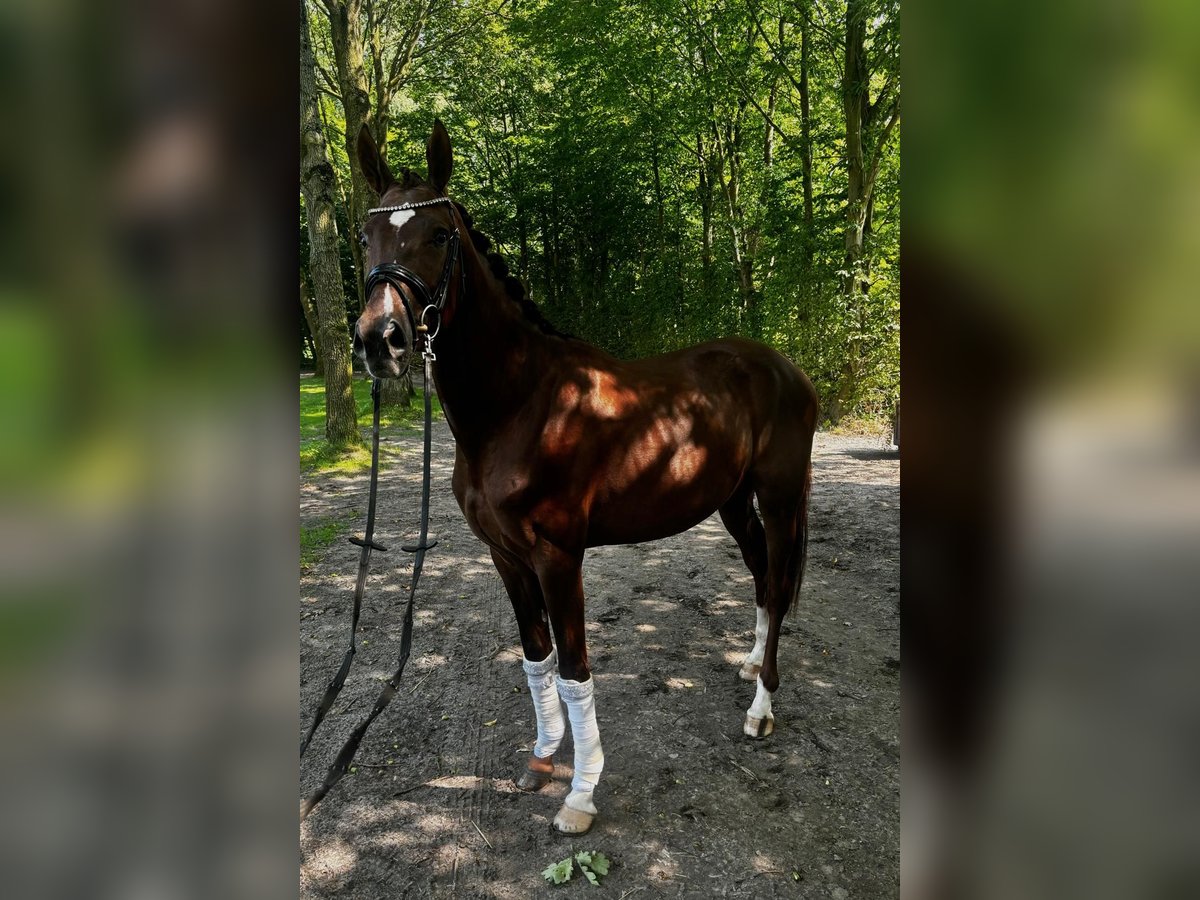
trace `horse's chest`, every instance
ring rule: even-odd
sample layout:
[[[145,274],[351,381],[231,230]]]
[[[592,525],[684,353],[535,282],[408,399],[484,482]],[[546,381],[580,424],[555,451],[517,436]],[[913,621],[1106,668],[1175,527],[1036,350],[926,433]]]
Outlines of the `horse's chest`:
[[[456,498],[472,531],[485,542],[495,546],[510,546],[514,543],[520,543],[523,530],[519,516],[513,516],[514,499],[525,489],[520,475],[496,470],[489,471],[478,464],[473,465],[463,457],[456,462],[453,485]]]

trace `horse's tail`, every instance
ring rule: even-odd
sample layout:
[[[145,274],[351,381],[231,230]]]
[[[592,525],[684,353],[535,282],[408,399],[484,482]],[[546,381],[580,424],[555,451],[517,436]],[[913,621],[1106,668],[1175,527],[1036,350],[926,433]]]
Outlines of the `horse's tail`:
[[[799,544],[800,556],[793,595],[790,599],[789,611],[794,615],[799,605],[798,601],[806,569],[808,558],[808,517],[812,480],[812,466],[810,453],[810,458],[806,465],[806,471],[799,502],[797,521],[797,540]]]

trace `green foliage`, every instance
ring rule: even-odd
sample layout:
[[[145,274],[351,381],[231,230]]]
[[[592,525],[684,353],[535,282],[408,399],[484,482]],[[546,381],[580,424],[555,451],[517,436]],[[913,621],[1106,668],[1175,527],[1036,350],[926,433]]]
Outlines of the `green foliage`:
[[[548,881],[554,884],[561,884],[571,879],[573,872],[573,860],[570,856],[560,861],[549,866],[541,872],[542,876]]]
[[[610,862],[604,854],[597,851],[580,851],[547,867],[541,873],[546,880],[554,884],[561,884],[571,879],[576,865],[592,885],[599,885],[602,878],[608,874]]]
[[[836,397],[842,414],[877,415],[891,409],[899,389],[899,128],[884,134],[891,100],[899,97],[899,6],[892,0],[850,0],[854,15],[866,18],[866,97],[873,116],[864,128],[864,165],[878,173],[868,202],[861,258],[847,263],[848,200],[845,99],[846,87],[846,1],[602,0],[592,3],[484,1],[440,7],[425,22],[421,43],[438,51],[417,54],[390,102],[384,146],[392,168],[424,169],[424,147],[434,115],[446,122],[456,151],[451,193],[467,207],[552,322],[623,357],[647,355],[734,333],[769,342],[807,371],[828,407]],[[340,109],[332,95],[322,98],[335,167],[344,186],[350,178]],[[380,45],[401,40],[407,0],[389,0]],[[315,22],[314,40],[319,60],[332,70],[327,22]],[[348,221],[338,223],[346,248],[357,233]],[[807,84],[808,118],[799,89],[802,73]],[[355,316],[353,284],[348,285],[348,315]]]
[[[306,527],[302,526],[300,530],[301,568],[306,569],[312,566],[318,559],[321,551],[332,544],[343,533],[350,523],[349,518],[337,518],[324,521],[316,525]]]
[[[331,447],[325,440],[325,385],[323,380],[314,376],[300,379],[300,459],[302,472],[325,474],[332,473],[349,474],[370,468],[370,451],[369,447],[372,410],[369,379],[357,378],[352,382],[358,416],[358,423],[363,435],[363,445],[348,450]],[[381,413],[381,428],[398,427],[422,427],[423,406],[419,396],[410,407],[385,410]],[[440,404],[436,394],[432,398],[432,410],[435,420],[441,413]],[[388,448],[381,446],[381,459],[389,454]]]
[[[575,854],[574,859],[590,883],[594,885],[599,885],[600,879],[608,874],[610,862],[602,853],[595,851],[581,851]]]

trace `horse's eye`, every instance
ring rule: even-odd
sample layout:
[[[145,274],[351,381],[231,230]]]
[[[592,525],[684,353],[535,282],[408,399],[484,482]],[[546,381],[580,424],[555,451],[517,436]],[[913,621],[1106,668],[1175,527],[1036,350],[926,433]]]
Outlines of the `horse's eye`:
[[[367,237],[364,233],[360,233],[359,240],[362,247],[367,247],[368,241]]]
[[[448,231],[445,229],[439,228],[435,233],[433,241],[434,245],[438,247],[443,247],[448,243],[449,235]]]

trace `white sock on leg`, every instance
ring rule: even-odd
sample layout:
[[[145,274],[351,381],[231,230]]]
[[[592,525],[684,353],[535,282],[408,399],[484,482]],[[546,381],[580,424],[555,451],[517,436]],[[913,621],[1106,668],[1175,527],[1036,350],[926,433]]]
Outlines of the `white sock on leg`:
[[[743,670],[749,671],[754,667],[761,667],[765,654],[765,647],[769,625],[769,620],[767,612],[764,607],[756,606],[756,617],[755,640],[753,647],[742,663]]]
[[[763,686],[761,675],[757,680],[757,687],[755,699],[748,711],[748,715],[758,718],[772,718],[772,693]]]
[[[594,815],[598,812],[592,801],[592,796],[603,768],[604,758],[595,714],[594,693],[594,679],[582,682],[563,679],[559,677],[557,681],[558,692],[567,706],[574,744],[574,774],[571,791],[565,801],[565,805],[578,811]]]
[[[555,684],[557,672],[557,652],[553,650],[544,661],[534,662],[523,658],[523,668],[526,674],[528,686],[532,697],[537,721],[537,739],[533,753],[539,758],[544,759],[557,751],[565,732],[565,727],[558,693]]]

